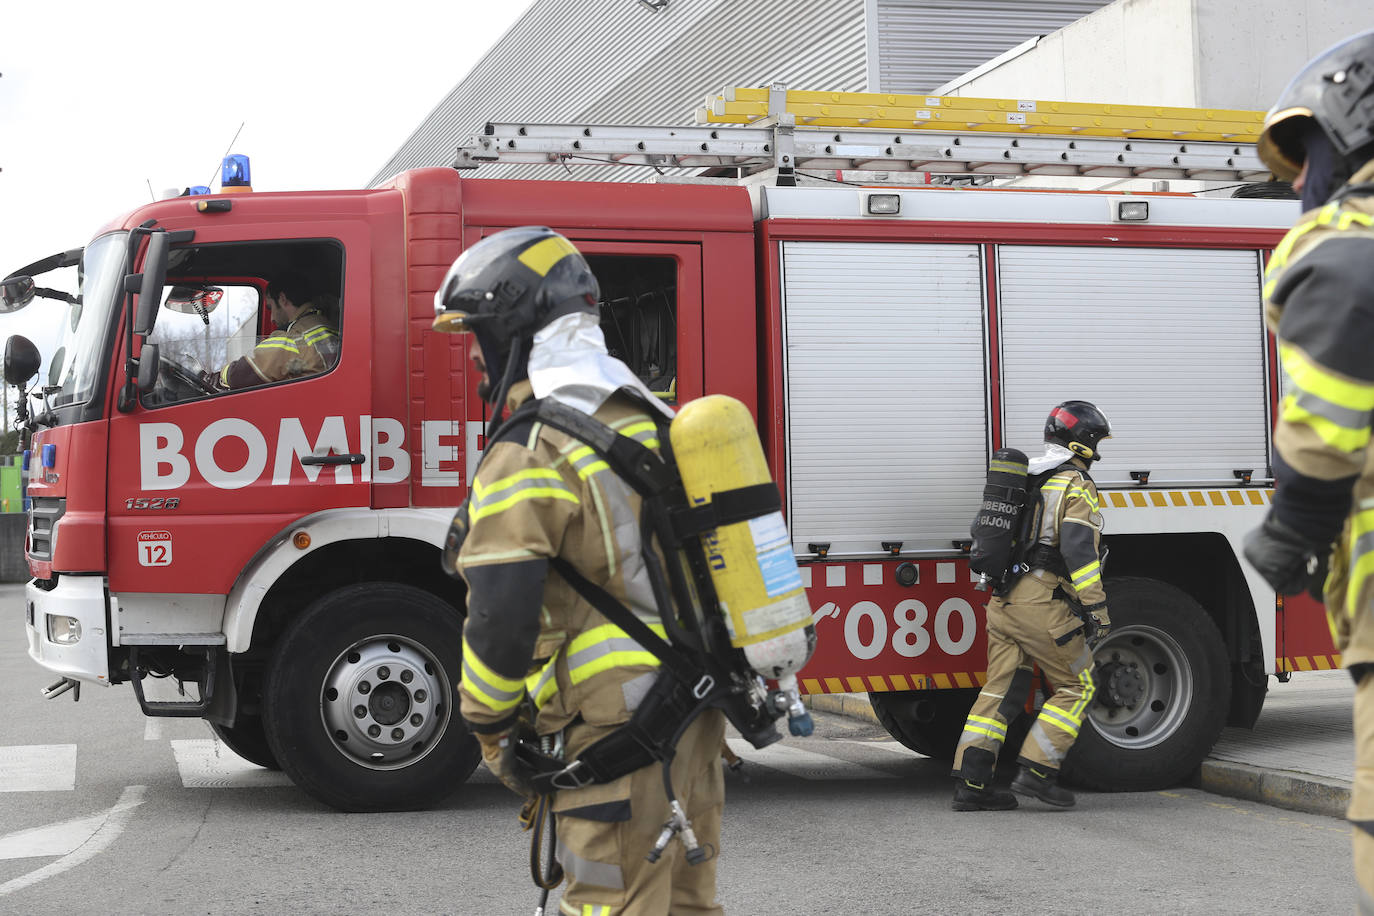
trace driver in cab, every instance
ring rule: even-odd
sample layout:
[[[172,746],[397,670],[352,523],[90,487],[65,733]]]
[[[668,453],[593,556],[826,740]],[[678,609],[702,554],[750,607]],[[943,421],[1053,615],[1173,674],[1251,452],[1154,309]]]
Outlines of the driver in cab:
[[[337,361],[341,336],[334,322],[322,309],[327,297],[316,294],[301,273],[287,272],[268,284],[264,303],[275,326],[274,332],[261,340],[250,354],[232,361],[221,370],[214,380],[217,387],[223,389],[240,389],[323,372]]]

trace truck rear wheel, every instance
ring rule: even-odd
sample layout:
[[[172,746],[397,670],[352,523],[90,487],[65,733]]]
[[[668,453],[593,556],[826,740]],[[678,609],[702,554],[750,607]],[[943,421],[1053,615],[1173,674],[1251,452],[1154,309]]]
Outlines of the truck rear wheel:
[[[868,693],[870,703],[880,722],[893,738],[917,753],[937,759],[952,759],[969,711],[978,695],[978,689],[959,689]]]
[[[293,622],[274,650],[264,691],[264,725],[270,748],[283,769],[300,788],[324,803],[345,811],[413,810],[438,803],[466,780],[480,760],[480,747],[464,727],[456,709],[461,649],[460,619],[453,607],[426,591],[396,583],[368,583],[341,588],[318,599]]]
[[[1083,729],[1065,762],[1064,773],[1069,780],[1085,787],[1115,791],[1155,790],[1178,784],[1201,764],[1217,739],[1227,716],[1230,693],[1230,670],[1224,643],[1215,623],[1194,599],[1170,584],[1145,578],[1123,577],[1106,581],[1108,607],[1113,625],[1112,633],[1095,649],[1098,691],[1087,713],[1090,726]]]
[[[245,760],[258,766],[271,770],[280,770],[281,768],[268,744],[261,716],[240,717],[235,726],[224,726],[212,722],[208,723],[214,734],[233,752]]]

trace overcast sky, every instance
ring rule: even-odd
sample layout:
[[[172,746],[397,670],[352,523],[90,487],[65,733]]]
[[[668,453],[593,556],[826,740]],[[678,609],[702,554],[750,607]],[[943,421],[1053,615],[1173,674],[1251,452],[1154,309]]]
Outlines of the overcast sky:
[[[295,0],[225,0],[218,2],[147,0],[135,4],[88,0],[60,3],[8,0],[0,3],[0,277],[57,251],[83,246],[100,227],[168,188],[218,184],[219,164],[227,149],[250,156],[255,191],[363,187],[438,103],[531,5],[530,0],[484,3],[467,0],[308,3]],[[19,332],[32,337],[46,355],[66,305],[39,299],[22,312],[0,318],[0,340]]]

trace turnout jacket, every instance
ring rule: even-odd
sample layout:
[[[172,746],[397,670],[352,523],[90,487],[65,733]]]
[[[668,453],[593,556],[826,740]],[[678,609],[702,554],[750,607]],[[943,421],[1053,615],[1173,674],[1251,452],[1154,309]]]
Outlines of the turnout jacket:
[[[1013,586],[1007,600],[1014,603],[1021,597],[1044,601],[1057,587],[1090,611],[1107,606],[1100,558],[1100,538],[1103,521],[1098,493],[1094,484],[1084,473],[1081,459],[1074,458],[1073,466],[1059,471],[1045,481],[1038,492],[1043,507],[1039,531],[1029,559],[1033,569]],[[1058,550],[1065,568],[1053,570],[1035,562],[1034,555],[1046,548]]]
[[[1324,596],[1332,634],[1346,666],[1374,663],[1374,450],[1370,449],[1371,413],[1374,409],[1374,183],[1373,160],[1363,166],[1329,204],[1306,213],[1275,249],[1265,275],[1265,321],[1277,338],[1286,386],[1275,431],[1275,492],[1272,506],[1277,518],[1319,545],[1336,542]]]
[[[490,733],[505,729],[518,716],[520,703],[528,695],[537,711],[534,726],[539,735],[555,733],[579,716],[591,726],[625,723],[654,678],[659,660],[585,601],[549,565],[550,558],[561,557],[584,577],[605,589],[663,637],[664,633],[641,551],[640,498],[591,448],[564,433],[531,419],[501,432],[480,463],[465,506],[468,532],[457,557],[457,569],[468,586],[468,614],[464,627],[460,711],[472,731]],[[643,404],[617,392],[596,411],[594,418],[657,452],[659,445],[657,427]],[[533,396],[528,380],[514,384],[506,404],[511,411]]]
[[[312,308],[304,312],[284,328],[279,328],[259,342],[251,354],[232,361],[220,372],[219,381],[224,388],[237,389],[323,372],[334,364],[338,357],[340,335],[318,310]]]

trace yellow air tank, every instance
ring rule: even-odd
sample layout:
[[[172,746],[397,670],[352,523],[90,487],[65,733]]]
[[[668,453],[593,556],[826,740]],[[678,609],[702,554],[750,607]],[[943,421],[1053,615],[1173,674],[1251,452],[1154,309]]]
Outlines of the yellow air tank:
[[[777,680],[782,691],[790,695],[798,711],[804,711],[797,694],[795,674],[807,663],[816,644],[811,610],[791,546],[791,540],[780,510],[762,516],[721,526],[700,536],[708,566],[733,647],[740,649],[751,667],[760,675]],[[672,448],[688,500],[693,506],[709,502],[715,493],[772,482],[750,412],[742,402],[724,395],[709,395],[684,404],[669,428]],[[792,722],[794,735],[799,723]]]

